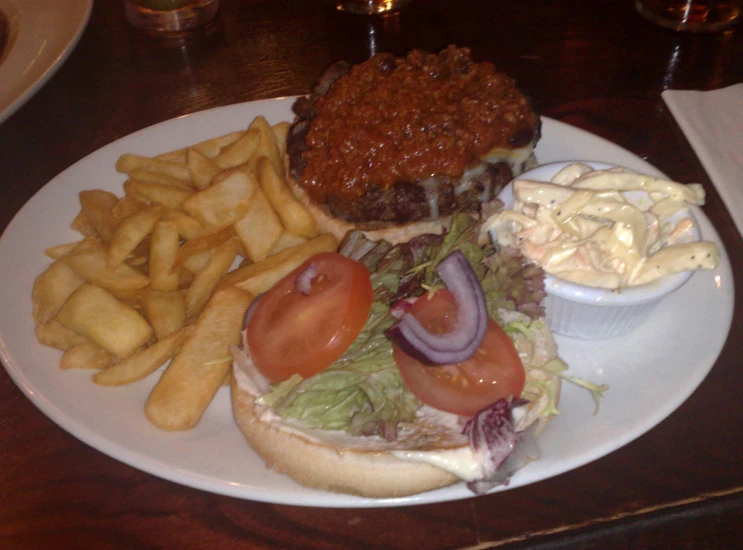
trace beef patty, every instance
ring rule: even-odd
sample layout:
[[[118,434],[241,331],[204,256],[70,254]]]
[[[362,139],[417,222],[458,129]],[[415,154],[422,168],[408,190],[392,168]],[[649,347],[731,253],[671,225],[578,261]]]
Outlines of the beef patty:
[[[326,204],[332,215],[353,223],[395,222],[400,223],[437,218],[458,211],[477,211],[480,204],[493,198],[512,178],[523,170],[540,135],[540,122],[529,101],[516,87],[512,79],[495,71],[491,64],[471,62],[469,49],[450,47],[436,55],[414,49],[405,59],[382,53],[357,66],[338,61],[326,71],[311,95],[297,99],[293,106],[295,117],[287,141],[291,173],[314,201]]]

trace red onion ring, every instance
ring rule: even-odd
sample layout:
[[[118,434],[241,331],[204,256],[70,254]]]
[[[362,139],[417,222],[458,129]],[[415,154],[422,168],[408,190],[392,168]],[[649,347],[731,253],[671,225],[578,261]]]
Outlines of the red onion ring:
[[[440,262],[436,269],[448,289],[453,294],[458,313],[455,325],[451,331],[441,334],[430,332],[411,314],[406,314],[389,329],[385,333],[388,338],[409,354],[425,364],[434,365],[454,364],[470,359],[481,345],[487,330],[488,318],[485,296],[477,276],[463,253],[457,250]]]

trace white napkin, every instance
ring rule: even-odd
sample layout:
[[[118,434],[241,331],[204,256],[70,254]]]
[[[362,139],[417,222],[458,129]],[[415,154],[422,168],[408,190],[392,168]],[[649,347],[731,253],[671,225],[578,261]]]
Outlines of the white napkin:
[[[736,84],[726,88],[710,91],[695,91],[667,90],[662,93],[662,97],[699,158],[707,173],[717,189],[739,231],[743,236],[743,84]]]

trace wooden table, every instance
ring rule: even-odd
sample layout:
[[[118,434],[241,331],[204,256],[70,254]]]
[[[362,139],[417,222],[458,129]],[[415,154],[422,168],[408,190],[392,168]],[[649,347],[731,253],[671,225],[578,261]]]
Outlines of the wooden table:
[[[168,40],[141,35],[127,25],[120,0],[96,0],[88,27],[70,58],[40,91],[0,127],[0,228],[4,229],[25,202],[59,172],[108,143],[149,125],[204,109],[251,100],[307,93],[320,73],[334,60],[360,61],[380,50],[401,54],[414,46],[436,52],[451,43],[470,47],[476,60],[490,60],[532,94],[543,114],[598,134],[644,158],[674,178],[704,183],[708,199],[704,209],[720,233],[730,256],[737,286],[743,286],[743,244],[717,192],[659,96],[665,88],[717,88],[743,81],[743,28],[711,35],[679,34],[653,26],[636,14],[630,0],[580,1],[414,0],[402,13],[382,19],[339,14],[327,2],[302,0],[224,0],[214,26],[192,36]],[[732,547],[743,535],[743,439],[741,434],[743,371],[743,304],[738,296],[732,331],[711,373],[684,404],[656,428],[608,456],[563,475],[511,491],[454,502],[399,508],[326,510],[259,503],[211,494],[156,478],[118,462],[85,445],[50,421],[17,389],[4,370],[0,370],[0,548],[228,548],[482,548],[494,545],[510,548],[601,548]]]

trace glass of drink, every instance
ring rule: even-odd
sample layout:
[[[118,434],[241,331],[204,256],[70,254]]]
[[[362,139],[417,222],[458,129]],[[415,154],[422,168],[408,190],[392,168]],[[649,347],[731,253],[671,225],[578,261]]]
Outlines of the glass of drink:
[[[636,10],[647,19],[657,24],[674,30],[696,32],[712,32],[724,29],[732,25],[739,19],[743,5],[743,0],[635,0]]]
[[[411,0],[337,0],[336,6],[338,10],[351,13],[368,15],[389,13],[400,9],[408,4]]]
[[[123,0],[126,15],[131,24],[140,29],[152,32],[180,32],[200,26],[212,20],[216,14],[219,6],[219,0]]]

